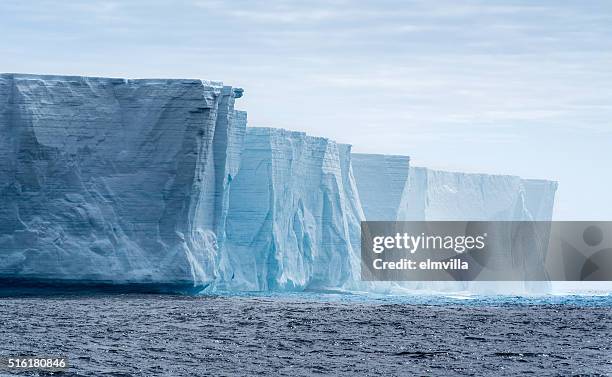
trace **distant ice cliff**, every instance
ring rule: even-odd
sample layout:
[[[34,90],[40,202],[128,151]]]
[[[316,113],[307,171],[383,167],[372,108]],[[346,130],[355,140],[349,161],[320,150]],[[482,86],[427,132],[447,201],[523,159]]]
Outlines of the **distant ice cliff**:
[[[366,210],[366,220],[431,221],[531,221],[551,221],[557,183],[543,180],[524,180],[516,176],[451,172],[435,170],[419,167],[409,167],[408,158],[402,159],[395,155],[392,160],[388,156],[361,154],[352,159],[360,196],[364,209],[373,208],[380,212]],[[436,291],[466,291],[478,293],[545,293],[550,291],[550,284],[546,282],[425,282],[412,283],[408,282],[395,285],[396,290],[413,289]],[[513,251],[513,255],[500,255],[494,256],[509,268],[514,268],[520,271],[529,271],[544,266],[545,255],[534,253],[535,248],[523,248]],[[548,239],[548,234],[544,234],[536,239]],[[547,231],[539,228],[538,231]]]

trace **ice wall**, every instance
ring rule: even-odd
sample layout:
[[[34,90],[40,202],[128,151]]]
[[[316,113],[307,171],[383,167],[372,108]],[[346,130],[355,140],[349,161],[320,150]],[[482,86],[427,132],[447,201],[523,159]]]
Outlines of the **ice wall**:
[[[409,157],[372,154],[352,154],[352,164],[356,184],[366,219],[370,221],[420,221],[469,220],[490,221],[551,220],[557,183],[544,180],[526,180],[516,176],[466,173],[441,171],[420,167],[409,167]]]
[[[233,181],[230,190],[230,206],[227,222],[227,239],[223,269],[226,273],[215,289],[264,290],[281,290],[340,289],[354,280],[358,265],[358,257],[351,238],[359,227],[359,220],[363,217],[354,185],[350,165],[350,148],[324,138],[309,136],[303,133],[271,128],[248,128],[240,171]]]
[[[394,220],[397,218],[403,193],[408,181],[409,167],[409,157],[405,156],[372,154],[356,154],[352,155],[353,170],[363,209],[366,218],[371,221],[377,221]]]
[[[398,220],[465,220],[488,221],[522,221],[537,220],[550,221],[552,217],[552,206],[556,189],[556,182],[525,180],[515,176],[461,173],[440,171],[424,168],[410,167],[409,182],[399,214]],[[505,251],[488,256],[491,263],[506,269],[513,269],[523,274],[526,279],[533,275],[541,275],[544,268],[546,255],[542,253],[547,247],[541,243],[548,239],[549,227],[533,226],[532,236],[517,243],[509,242],[513,234],[508,234],[507,241],[492,249]],[[500,294],[540,294],[550,292],[551,286],[549,282],[528,282],[485,282],[421,283],[420,288],[447,291],[463,290],[473,293]],[[518,246],[510,250],[505,249],[511,244]]]
[[[229,183],[237,172],[246,122],[245,113],[234,113],[234,91],[221,83],[196,80],[131,80],[102,78],[1,74],[0,79],[0,278],[39,279],[123,283],[156,283],[190,287],[204,287],[215,278],[215,261],[218,256],[217,240],[223,241],[228,203]]]
[[[443,221],[448,220],[510,221],[531,220],[532,216],[527,205],[524,181],[516,176],[465,173],[441,171],[418,167],[411,167],[407,186],[404,193],[401,207],[398,212],[398,220],[414,221],[425,220]],[[552,194],[552,198],[536,193],[538,188],[533,188],[531,207],[542,211],[537,215],[549,220],[552,215],[552,206],[549,213],[545,213],[546,202],[554,201],[554,191],[547,193]]]
[[[360,290],[381,292],[409,286],[405,284],[372,284],[359,281],[360,220],[550,220],[557,183],[539,180],[523,180],[517,177],[442,172],[423,168],[410,168],[407,156],[352,154],[350,146],[299,132],[266,128],[246,128],[246,113],[234,110],[234,101],[243,91],[214,82],[195,80],[131,80],[104,78],[2,74],[0,78],[0,288],[29,281],[152,285],[177,291],[220,290]],[[512,255],[522,263],[534,263],[529,255]]]
[[[526,208],[533,220],[538,221],[548,221],[552,220],[555,196],[556,191],[558,186],[557,182],[544,180],[525,179],[521,181],[524,191],[524,200]]]
[[[347,208],[345,212],[347,217],[347,221],[349,225],[349,231],[352,249],[359,255],[360,254],[361,240],[361,221],[365,221],[366,217],[362,205],[362,200],[360,199],[358,187],[356,182],[355,173],[353,166],[353,160],[355,156],[351,151],[353,146],[346,144],[338,144],[341,173],[343,181],[343,185],[346,195]],[[359,261],[355,261],[354,270],[356,271],[360,268]],[[355,278],[357,278],[359,273],[355,272]]]
[[[441,171],[418,167],[408,167],[404,164],[404,170],[407,177],[403,184],[390,178],[389,171],[394,171],[393,176],[398,177],[397,169],[390,169],[388,162],[383,156],[363,154],[353,158],[354,170],[360,197],[364,208],[390,208],[384,212],[365,211],[367,220],[434,221],[472,220],[479,221],[494,221],[551,220],[557,182],[541,180],[524,180],[515,176],[461,173]],[[389,286],[381,283],[374,285],[374,289],[445,291],[466,291],[474,293],[541,293],[549,291],[550,283],[540,283],[421,282],[407,282]],[[546,234],[534,235],[533,239],[527,240],[518,248],[507,253],[489,256],[496,260],[497,264],[523,271],[539,272],[544,265],[545,256],[532,252],[538,249],[539,242],[548,238]],[[538,227],[534,232],[546,231],[545,227]],[[389,183],[386,185],[378,185],[380,181]],[[392,209],[397,205],[395,216]],[[504,245],[496,248],[502,250]]]

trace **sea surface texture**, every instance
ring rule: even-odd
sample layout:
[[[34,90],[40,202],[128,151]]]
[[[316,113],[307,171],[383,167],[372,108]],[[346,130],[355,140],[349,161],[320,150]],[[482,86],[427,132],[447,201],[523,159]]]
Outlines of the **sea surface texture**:
[[[20,355],[68,356],[71,368],[61,376],[224,376],[263,375],[288,376],[335,375],[339,376],[470,375],[512,376],[517,375],[612,375],[612,356],[610,338],[612,331],[611,298],[484,299],[466,300],[418,297],[367,299],[333,295],[326,297],[306,294],[295,296],[254,296],[198,297],[131,295],[5,298],[0,300],[0,357]]]

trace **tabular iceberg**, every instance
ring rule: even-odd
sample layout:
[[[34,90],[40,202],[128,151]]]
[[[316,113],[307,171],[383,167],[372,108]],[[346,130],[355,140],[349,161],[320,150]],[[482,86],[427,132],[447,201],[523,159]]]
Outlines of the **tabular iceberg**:
[[[418,167],[408,167],[408,162],[395,157],[394,163],[380,155],[361,154],[353,158],[355,177],[364,209],[375,207],[379,212],[365,211],[367,220],[408,221],[551,221],[557,183],[543,180],[524,180],[516,176],[447,172]],[[510,282],[485,283],[481,282],[408,282],[396,284],[393,289],[421,289],[437,291],[466,291],[482,293],[540,293],[549,291],[549,282],[530,283]],[[527,273],[540,273],[544,266],[545,255],[531,252],[539,248],[526,246],[502,255],[493,255],[502,265]],[[537,242],[548,239],[547,234],[542,234],[524,242]],[[547,232],[547,227],[539,226],[533,232]],[[389,289],[384,285],[378,283],[375,287]],[[377,185],[382,181],[389,185]],[[503,244],[496,249],[504,250]],[[384,212],[379,211],[384,208],[389,208]],[[403,168],[404,174],[399,173]]]
[[[404,200],[399,211],[398,220],[431,220],[522,221],[540,220],[549,222],[552,218],[552,207],[557,182],[525,180],[515,176],[460,173],[440,171],[423,168],[411,167],[409,181]],[[515,270],[529,280],[529,276],[543,276],[547,248],[539,243],[548,239],[549,227],[527,223],[531,228],[533,237],[522,240],[516,249],[506,250],[507,245],[514,244],[509,241],[512,237],[511,232],[507,236],[508,241],[494,248],[505,252],[488,256],[501,268]],[[502,293],[533,293],[540,294],[550,292],[551,284],[545,281],[507,282],[476,282],[422,283],[421,288],[443,291],[456,291],[463,290],[473,293],[497,294]]]
[[[392,156],[373,154],[352,154],[352,162],[354,175],[365,217],[368,221],[444,221],[463,220],[486,221],[516,221],[526,220],[551,221],[557,183],[552,181],[524,179],[516,176],[449,172],[409,166],[409,156]]]
[[[408,182],[398,214],[397,220],[433,220],[437,221],[450,220],[500,221],[552,220],[552,206],[557,182],[525,180],[515,176],[449,172],[411,166]]]
[[[228,206],[228,185],[238,168],[246,121],[245,114],[234,112],[234,90],[217,82],[194,80],[144,80],[3,74],[0,80],[0,277],[57,281],[164,284],[170,286],[202,288],[214,280],[218,250],[217,241],[223,239],[225,218]]]
[[[304,133],[270,128],[249,128],[242,154],[242,165],[230,188],[230,201],[223,268],[227,273],[219,283],[216,289],[265,290],[279,290],[338,289],[355,280],[358,263],[357,251],[351,241],[362,218],[350,172],[349,149],[325,138],[308,136]]]
[[[244,91],[211,81],[150,79],[141,80],[13,74],[1,74],[0,79],[0,288],[33,282],[49,284],[86,284],[139,285],[147,290],[194,291],[209,290],[349,290],[386,291],[410,285],[360,282],[360,221],[369,220],[550,220],[557,183],[539,180],[523,180],[518,177],[452,173],[410,167],[408,156],[351,154],[351,146],[298,132],[269,128],[247,128],[247,113],[234,109],[235,98],[241,97]]]

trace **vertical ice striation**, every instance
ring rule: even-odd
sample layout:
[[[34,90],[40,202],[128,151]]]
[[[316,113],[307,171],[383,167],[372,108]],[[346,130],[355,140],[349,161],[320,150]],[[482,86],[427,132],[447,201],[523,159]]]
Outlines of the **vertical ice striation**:
[[[244,91],[208,81],[151,79],[139,80],[81,77],[4,74],[0,76],[0,286],[22,282],[141,284],[179,291],[218,290],[355,290],[386,291],[409,288],[409,284],[382,284],[359,282],[360,221],[371,220],[551,220],[556,183],[542,180],[525,180],[512,176],[454,173],[409,167],[408,156],[351,154],[351,146],[299,132],[267,128],[247,128],[247,113],[234,110],[234,102]],[[539,255],[518,254],[497,256],[517,265],[539,264]],[[423,282],[422,288],[438,289],[442,287]]]
[[[215,278],[215,259],[218,251],[217,236],[223,235],[229,182],[237,170],[245,125],[243,113],[234,113],[234,92],[220,83],[197,80],[133,80],[102,78],[1,74],[0,83],[0,278],[11,278],[126,283],[166,284],[189,287],[203,287]]]
[[[456,220],[495,221],[524,221],[537,220],[550,221],[552,217],[552,207],[557,182],[524,180],[515,176],[448,172],[415,167],[411,167],[408,186],[398,220],[427,220],[431,221]],[[489,256],[490,263],[523,273],[527,281],[532,274],[541,274],[544,267],[546,255],[540,254],[547,249],[542,243],[548,241],[548,228],[541,226],[535,226],[530,230],[534,236],[512,243],[516,248],[507,250],[512,234],[507,235],[508,241],[493,248],[505,252]],[[465,290],[475,293],[545,293],[550,291],[550,282],[468,282],[423,284],[422,287],[432,287],[438,290]]]
[[[409,171],[409,157],[405,156],[370,154],[356,154],[352,154],[353,168],[357,186],[362,202],[363,211],[367,219],[371,221],[391,221],[396,219],[402,198],[403,192],[407,184]]]
[[[533,220],[538,221],[548,221],[552,220],[553,209],[554,205],[555,194],[558,186],[557,182],[545,180],[525,179],[522,182],[524,190],[526,208]]]
[[[424,221],[464,220],[489,221],[551,220],[557,183],[544,180],[524,180],[517,176],[465,173],[441,171],[420,167],[409,167],[409,157],[371,154],[352,154],[352,161],[355,180],[366,219],[370,221]]]
[[[247,117],[247,112],[235,110],[231,119],[230,119],[232,126],[227,129],[227,133],[224,132],[224,136],[229,142],[225,151],[225,158],[222,158],[223,147],[224,143],[219,143],[221,152],[218,159],[219,164],[223,166],[216,169],[217,175],[216,182],[220,185],[216,191],[218,196],[217,205],[218,226],[215,233],[217,237],[217,257],[214,262],[215,274],[215,281],[223,280],[229,267],[229,257],[225,246],[226,238],[226,231],[225,227],[227,220],[228,211],[230,202],[230,187],[240,168],[244,139],[246,135]]]
[[[355,154],[351,153],[352,146],[347,144],[338,144],[341,172],[346,198],[347,207],[345,211],[349,227],[350,239],[353,250],[358,254],[360,253],[361,237],[361,221],[365,221],[366,217],[362,206],[362,202],[359,196],[359,191],[356,183],[355,172],[353,166],[353,161]],[[358,263],[354,265],[356,272],[360,267]]]
[[[408,221],[496,221],[551,220],[556,183],[542,180],[524,180],[515,176],[447,172],[418,167],[409,167],[396,156],[394,165],[390,165],[386,156],[362,154],[354,155],[353,162],[357,185],[367,220]],[[549,290],[549,283],[498,283],[466,282],[405,282],[391,287],[383,283],[374,284],[372,289],[384,290],[395,289],[415,289],[439,291],[467,291],[481,293],[494,293],[511,292],[515,293],[534,292],[541,293]],[[524,241],[519,248],[508,253],[490,256],[499,264],[522,271],[540,272],[538,265],[543,268],[545,256],[533,252],[548,236],[535,234],[532,239]],[[533,231],[545,232],[545,227],[539,227]],[[396,178],[407,176],[403,183]],[[402,165],[404,170],[404,175],[398,172]]]
[[[230,206],[227,224],[226,252],[229,260],[224,281],[218,283],[217,289],[271,290],[340,289],[353,280],[358,263],[357,251],[353,249],[351,239],[359,225],[358,221],[362,216],[351,179],[349,149],[325,138],[308,136],[304,133],[270,128],[248,128],[240,171],[232,183],[230,190]]]
[[[442,221],[446,220],[509,221],[532,220],[525,203],[525,194],[522,180],[515,176],[464,173],[440,171],[419,167],[411,167],[407,186],[403,196],[402,204],[398,212],[398,220],[425,220]]]

